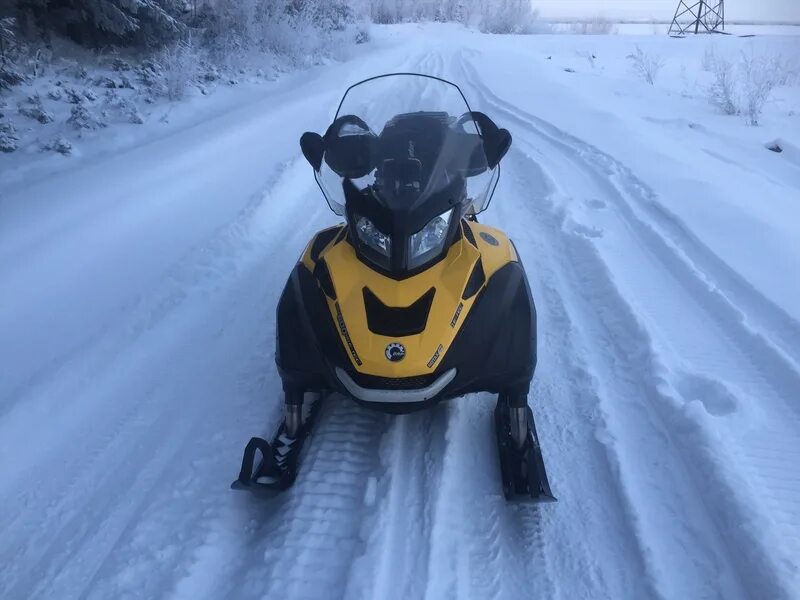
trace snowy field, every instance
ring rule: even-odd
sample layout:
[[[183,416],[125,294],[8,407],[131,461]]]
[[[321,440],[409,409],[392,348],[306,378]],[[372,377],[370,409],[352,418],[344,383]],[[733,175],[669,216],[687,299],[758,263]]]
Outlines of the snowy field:
[[[708,103],[708,57],[800,56],[800,35],[670,39],[665,36],[486,36],[455,27],[409,25],[374,29],[374,41],[353,58],[256,86],[245,85],[174,107],[169,124],[156,120],[85,147],[79,155],[22,161],[18,154],[0,157],[0,593],[2,599],[323,598],[797,599],[800,595],[800,129],[800,89],[796,80],[773,91],[756,128]],[[312,232],[338,220],[326,207],[296,142],[304,130],[324,131],[346,84],[387,71],[416,71],[445,77],[461,85],[469,101],[515,135],[496,196],[481,220],[508,230],[526,264],[539,314],[539,364],[531,398],[557,505],[509,506],[502,497],[490,417],[495,399],[475,394],[420,414],[394,417],[368,412],[340,398],[327,405],[295,489],[267,503],[228,489],[250,435],[272,433],[281,415],[280,383],[273,363],[274,309],[286,277]],[[631,70],[636,46],[664,64],[651,86]]]

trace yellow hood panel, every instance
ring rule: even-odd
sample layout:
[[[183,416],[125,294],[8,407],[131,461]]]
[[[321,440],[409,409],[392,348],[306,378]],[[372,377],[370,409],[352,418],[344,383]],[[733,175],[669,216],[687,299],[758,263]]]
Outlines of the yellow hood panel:
[[[319,259],[325,259],[336,293],[337,301],[327,298],[329,310],[354,368],[361,373],[390,378],[408,377],[430,373],[436,368],[451,345],[479,294],[475,294],[467,300],[462,300],[462,295],[476,262],[480,257],[487,282],[498,269],[509,262],[517,260],[513,247],[505,235],[498,230],[475,223],[469,223],[478,247],[473,246],[463,235],[449,250],[446,257],[421,273],[400,281],[388,277],[372,269],[358,259],[354,249],[346,240],[330,243],[321,253]],[[431,288],[436,288],[425,330],[419,334],[394,338],[375,334],[368,329],[363,294],[363,287],[367,287],[388,307],[409,307]],[[386,345],[399,341],[405,348],[405,356],[401,361],[393,362],[386,358]],[[303,257],[302,262],[313,269],[310,253],[313,240]]]

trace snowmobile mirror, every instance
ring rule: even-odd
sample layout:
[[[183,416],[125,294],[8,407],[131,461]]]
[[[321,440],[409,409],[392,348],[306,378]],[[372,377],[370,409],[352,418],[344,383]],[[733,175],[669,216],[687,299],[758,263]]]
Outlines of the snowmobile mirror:
[[[512,136],[508,130],[498,128],[496,124],[486,115],[480,112],[471,112],[472,117],[479,127],[483,141],[484,151],[489,169],[494,169],[509,150],[512,142]]]
[[[469,135],[470,143],[468,144],[469,160],[464,175],[466,177],[471,177],[479,175],[485,172],[488,168],[487,159],[483,145],[479,136],[475,135]]]
[[[321,167],[325,149],[325,144],[322,136],[314,132],[305,132],[300,139],[300,144],[303,155],[315,171],[319,172]]]

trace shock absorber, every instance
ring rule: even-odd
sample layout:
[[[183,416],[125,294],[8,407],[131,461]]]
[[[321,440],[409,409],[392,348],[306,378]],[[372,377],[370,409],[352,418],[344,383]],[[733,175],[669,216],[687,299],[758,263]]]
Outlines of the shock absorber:
[[[505,411],[508,419],[509,433],[514,443],[517,448],[522,448],[526,442],[530,428],[529,417],[528,419],[529,412],[527,402],[527,393],[504,392],[499,395],[498,400],[498,406],[501,410]]]
[[[528,413],[527,404],[523,407],[509,407],[510,415],[511,435],[517,447],[520,448],[524,445],[528,435],[529,426],[528,421]]]
[[[302,390],[286,389],[285,392],[284,418],[285,430],[288,436],[293,438],[297,436],[302,425],[302,420],[303,400],[304,394]]]

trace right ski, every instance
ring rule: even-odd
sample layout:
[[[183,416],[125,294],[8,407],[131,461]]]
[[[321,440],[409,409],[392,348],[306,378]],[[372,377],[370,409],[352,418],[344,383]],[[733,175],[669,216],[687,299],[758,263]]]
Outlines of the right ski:
[[[507,500],[524,501],[540,503],[557,501],[551,490],[546,471],[531,409],[527,406],[528,430],[525,441],[521,447],[516,444],[511,433],[511,425],[507,408],[501,401],[495,410],[495,424],[504,494]]]

